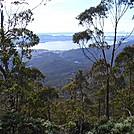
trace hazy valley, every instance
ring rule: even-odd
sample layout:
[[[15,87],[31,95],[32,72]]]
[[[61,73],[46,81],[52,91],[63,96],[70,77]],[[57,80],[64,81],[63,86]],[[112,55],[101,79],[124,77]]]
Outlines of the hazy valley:
[[[63,35],[59,34],[53,35],[39,34],[40,40],[40,42],[49,43],[49,42],[54,43],[51,45],[55,45],[54,48],[59,45],[57,41],[61,41],[62,42],[62,46],[61,50],[50,50],[45,49],[45,44],[42,45],[44,45],[44,49],[37,49],[33,51],[33,55],[32,59],[28,62],[28,66],[40,68],[39,69],[46,75],[45,84],[50,85],[54,85],[59,88],[63,86],[68,82],[68,78],[73,77],[76,72],[80,69],[87,71],[89,68],[91,64],[91,63],[84,55],[80,49],[72,49],[72,46],[67,46],[70,47],[70,50],[64,50],[64,43],[67,43],[67,41],[71,41],[72,37],[70,32],[69,35]],[[126,41],[126,42],[121,45],[117,51],[116,54],[122,50],[126,45],[130,45],[134,44],[133,36]],[[99,51],[95,49],[91,50],[94,51],[95,54],[98,54],[98,58],[100,56],[100,52]],[[107,51],[107,56],[110,57],[108,53],[112,50],[110,49],[108,50]],[[110,40],[108,41],[112,41],[112,37],[108,39]],[[76,45],[77,47],[77,43],[72,45]],[[52,49],[51,46],[49,47]],[[59,49],[61,48],[56,47]]]

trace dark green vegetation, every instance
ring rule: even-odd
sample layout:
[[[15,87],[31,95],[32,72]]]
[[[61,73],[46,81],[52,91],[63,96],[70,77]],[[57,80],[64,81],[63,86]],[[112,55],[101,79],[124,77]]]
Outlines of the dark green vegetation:
[[[63,59],[64,63],[60,63],[64,68],[65,73],[72,69],[70,76],[74,73],[74,74],[63,87],[57,88],[52,85],[43,84],[47,78],[40,70],[34,67],[29,67],[25,64],[27,60],[31,59],[32,51],[30,48],[39,42],[39,38],[31,31],[25,28],[33,19],[31,10],[25,10],[27,11],[16,12],[9,17],[6,26],[3,25],[3,17],[1,19],[0,40],[0,133],[5,134],[79,134],[127,134],[125,133],[134,134],[134,56],[134,45],[125,44],[127,45],[121,49],[122,42],[125,37],[121,38],[121,42],[116,40],[117,28],[118,21],[119,21],[123,14],[116,14],[115,36],[113,46],[109,46],[104,40],[103,27],[100,31],[97,27],[92,31],[88,29],[84,32],[76,33],[73,37],[73,41],[79,44],[83,53],[89,60],[87,67],[87,61],[83,64],[84,55],[82,58],[80,50],[76,50],[76,58],[70,57],[72,52],[74,54],[74,50],[58,54],[50,52],[42,53],[46,58],[42,57],[36,60],[37,64],[43,70],[41,63],[44,64],[44,59],[46,63],[51,63],[50,67],[46,69],[49,73],[53,69],[55,65],[57,66],[56,71],[57,75],[62,72],[61,67],[58,63]],[[88,20],[86,23],[93,24],[93,18],[100,17],[100,19],[104,19],[109,8],[113,7],[114,2],[107,0],[102,1],[97,7],[93,7],[81,14],[78,18],[81,24]],[[87,48],[83,49],[84,41],[87,41],[94,37],[98,40]],[[24,2],[13,2],[17,6],[21,6]],[[124,10],[126,6],[131,7],[131,3],[125,2]],[[94,49],[100,53],[95,54],[90,50]],[[120,48],[121,52],[117,54],[116,48]],[[60,83],[64,83],[64,79],[61,78]],[[88,54],[92,54],[92,59]],[[78,68],[82,68],[75,72]],[[1,12],[2,17],[4,12]],[[120,12],[122,10],[115,10]],[[118,6],[122,6],[119,3]],[[52,71],[51,74],[54,76]]]
[[[94,64],[98,59],[98,55],[95,54],[91,51],[93,47],[99,50],[100,50],[100,59],[102,59],[105,61],[103,62],[105,69],[106,73],[105,78],[106,76],[106,88],[105,86],[106,94],[106,101],[105,99],[106,105],[105,113],[107,118],[109,119],[110,115],[110,81],[111,77],[110,75],[112,71],[113,65],[114,67],[114,62],[117,50],[122,44],[131,34],[129,35],[124,36],[119,39],[117,37],[118,33],[118,29],[119,23],[122,18],[129,8],[132,9],[133,7],[133,3],[128,1],[106,0],[101,0],[100,4],[99,4],[95,7],[91,7],[88,9],[87,9],[79,15],[77,17],[78,21],[79,19],[79,24],[86,28],[86,30],[74,34],[73,37],[73,42],[78,44],[86,57]],[[110,18],[112,25],[114,33],[113,43],[112,44],[112,48],[108,43],[106,40],[105,26],[107,22],[105,20],[109,18]],[[107,50],[111,50],[109,52],[109,56],[107,56]],[[88,46],[86,45],[88,42]]]
[[[41,50],[38,50],[34,53],[38,54],[28,62],[28,66],[31,66],[39,68],[42,72],[46,75],[45,84],[49,85],[53,85],[59,88],[63,87],[68,82],[68,78],[73,77],[76,72],[80,69],[82,69],[86,71],[88,68],[88,66],[90,66],[88,61],[83,54],[81,50],[62,51],[58,52],[53,52]]]

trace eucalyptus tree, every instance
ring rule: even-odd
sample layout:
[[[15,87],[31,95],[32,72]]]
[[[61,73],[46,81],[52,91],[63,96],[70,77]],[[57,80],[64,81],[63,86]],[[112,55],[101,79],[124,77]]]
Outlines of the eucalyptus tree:
[[[134,92],[133,87],[134,89],[134,83],[133,85],[134,81],[134,45],[130,46],[126,46],[123,50],[123,51],[118,54],[115,60],[115,67],[118,72],[117,71],[116,76],[117,78],[121,76],[124,78],[125,83],[124,88],[122,92],[124,93],[123,96],[124,96],[123,98],[125,99],[121,100],[124,102],[122,102],[124,110],[125,109],[127,109],[127,111],[133,111],[132,106],[133,108],[134,102]]]
[[[100,118],[100,116],[104,116],[105,103],[106,95],[105,89],[106,85],[106,68],[104,59],[98,59],[90,68],[87,72],[88,73],[86,73],[89,80],[90,86],[92,94],[91,93],[92,99],[93,100],[95,104],[93,105],[97,105],[98,109],[98,118]],[[95,115],[95,112],[94,113]]]
[[[32,50],[31,47],[38,44],[39,42],[39,37],[31,31],[32,30],[27,29],[28,24],[30,23],[34,20],[33,15],[33,10],[38,7],[41,4],[46,1],[42,0],[39,4],[39,5],[35,5],[35,8],[31,9],[27,7],[28,5],[27,1],[23,0],[13,1],[15,0],[9,1],[0,0],[0,4],[1,8],[0,12],[1,14],[1,19],[0,40],[0,84],[1,100],[2,102],[6,102],[4,108],[8,105],[8,108],[15,108],[15,104],[14,102],[18,103],[18,93],[21,94],[25,92],[25,91],[29,89],[33,90],[35,88],[34,86],[35,84],[37,89],[38,85],[33,83],[35,83],[43,80],[45,77],[38,69],[30,68],[26,66],[27,61],[31,58],[31,54]],[[10,6],[11,6],[9,11],[8,9],[9,4]],[[30,82],[34,84],[30,85]],[[16,107],[18,107],[18,104],[16,104]],[[6,5],[6,1],[8,4],[8,5]],[[28,8],[23,8],[26,7]],[[4,100],[7,99],[6,101]]]
[[[56,100],[58,100],[59,96],[59,92],[58,91],[55,87],[51,86],[44,86],[42,90],[39,91],[39,100],[40,104],[38,104],[42,107],[41,108],[39,112],[42,112],[42,116],[43,114],[46,115],[46,119],[50,121],[52,121],[53,112],[54,113],[57,111],[53,111],[53,110]]]
[[[87,115],[88,117],[87,113],[88,115],[89,109],[87,109],[87,105],[86,101],[88,97],[89,89],[88,85],[90,84],[88,82],[86,76],[82,70],[79,70],[74,77],[75,78],[69,79],[72,81],[64,87],[63,87],[62,91],[64,92],[68,92],[69,93],[69,97],[68,98],[70,99],[67,99],[68,105],[70,108],[70,112],[72,113],[71,118],[72,120],[77,122],[78,127],[79,131],[79,133],[83,133],[84,130],[83,125],[83,124],[88,122]]]
[[[40,3],[36,5],[31,9],[27,8],[28,6],[28,1],[24,0],[16,0],[18,1],[12,0],[8,1],[4,0],[0,0],[1,25],[0,32],[0,106],[0,112],[1,116],[0,120],[1,124],[1,133],[9,133],[13,134],[20,133],[50,133],[44,127],[44,120],[39,119],[40,121],[39,127],[37,122],[32,117],[33,110],[35,105],[35,103],[38,98],[39,91],[43,88],[43,81],[45,77],[37,68],[31,68],[26,65],[27,61],[31,58],[32,54],[31,55],[32,50],[31,47],[39,43],[39,37],[26,27],[34,20],[33,14],[33,10],[42,4],[47,2],[47,0],[37,1]],[[46,127],[50,124],[52,132],[52,127],[51,123],[46,122]],[[10,6],[5,4],[7,3],[11,5],[10,10],[7,10],[8,6]],[[42,122],[43,126],[41,127]]]
[[[117,38],[118,32],[118,28],[120,20],[121,20],[127,11],[131,8],[133,8],[133,1],[129,2],[128,0],[123,1],[123,0],[120,1],[116,0],[101,0],[100,4],[95,7],[91,7],[88,9],[87,9],[79,15],[77,17],[78,21],[79,19],[79,24],[85,27],[87,29],[84,31],[73,34],[73,42],[78,44],[81,49],[86,57],[88,58],[90,62],[94,63],[99,58],[100,58],[104,59],[106,68],[106,74],[107,72],[106,79],[106,115],[109,119],[110,114],[109,105],[109,93],[110,73],[112,69],[114,62],[115,58],[115,54],[116,50],[120,47],[124,40],[130,36],[130,35],[123,36],[123,37],[118,40]],[[108,18],[111,20],[112,26],[114,32],[113,36],[114,36],[113,40],[113,44],[108,44],[107,39],[106,41],[107,36],[105,32],[105,28]],[[133,26],[132,29],[133,29],[131,32],[134,30]],[[98,54],[97,52],[98,50]]]

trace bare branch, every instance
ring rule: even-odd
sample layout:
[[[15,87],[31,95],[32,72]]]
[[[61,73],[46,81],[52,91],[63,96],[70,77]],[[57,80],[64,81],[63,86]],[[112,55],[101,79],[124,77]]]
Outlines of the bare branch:
[[[47,2],[51,0],[43,0],[40,2],[40,3],[30,10],[32,11],[39,7],[44,1],[46,2],[44,4],[45,6]]]
[[[129,109],[125,109],[123,110],[127,111],[130,117],[132,116],[131,111]]]
[[[79,46],[83,53],[85,57],[87,57],[93,64],[94,62],[95,61],[91,59],[90,56],[87,55],[85,51],[85,48],[83,47],[84,46],[79,43]]]
[[[124,41],[125,40],[129,38],[132,34],[134,31],[134,27],[131,32],[130,32],[128,36],[127,34],[124,38],[123,36],[118,43],[118,46],[114,49],[117,50]]]

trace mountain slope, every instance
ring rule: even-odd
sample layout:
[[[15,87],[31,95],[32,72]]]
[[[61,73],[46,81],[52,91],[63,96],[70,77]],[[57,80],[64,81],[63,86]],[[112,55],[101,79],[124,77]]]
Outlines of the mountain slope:
[[[63,51],[53,51],[41,50],[37,50],[34,52],[33,53],[33,58],[28,62],[28,66],[35,67],[36,67],[42,71],[46,76],[45,83],[47,85],[53,85],[59,88],[63,87],[68,81],[68,78],[73,77],[76,72],[80,69],[84,70],[85,71],[89,69],[91,65],[91,63],[84,55],[80,49],[73,49],[75,50]],[[134,41],[128,41],[130,42],[123,43],[119,48],[117,51],[115,56],[121,51],[122,51],[125,46],[134,44]],[[96,50],[92,50],[92,51],[96,56],[100,57],[100,51]],[[111,48],[105,52],[108,58],[110,58],[111,50]]]
[[[35,53],[38,53],[38,55],[30,60],[30,62],[28,62],[28,66],[35,67],[37,67],[39,69],[46,75],[45,84],[50,85],[54,85],[58,87],[61,87],[66,84],[68,80],[67,79],[74,76],[75,73],[80,69],[86,70],[87,68],[88,60],[85,58],[80,50],[74,50],[71,56],[69,51],[66,52],[59,52],[57,53],[49,51],[45,52],[43,50],[39,50],[40,52],[39,54],[38,51]],[[80,57],[84,57],[81,59],[80,60],[75,57],[75,55],[77,52],[77,51],[81,52]],[[68,52],[69,52],[70,58],[68,56]]]

